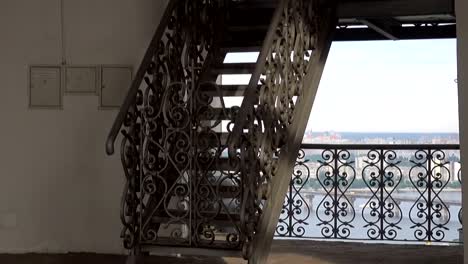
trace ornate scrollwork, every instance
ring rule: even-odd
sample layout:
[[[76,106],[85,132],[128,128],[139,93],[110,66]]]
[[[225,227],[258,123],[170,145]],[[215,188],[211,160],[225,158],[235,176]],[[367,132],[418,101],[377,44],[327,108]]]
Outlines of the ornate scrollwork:
[[[317,170],[316,175],[318,181],[325,193],[323,198],[317,207],[316,211],[316,215],[319,222],[317,225],[322,227],[321,232],[323,237],[330,238],[345,238],[349,237],[351,233],[352,223],[355,218],[355,210],[352,202],[345,194],[355,180],[356,174],[354,167],[352,166],[353,162],[349,160],[351,156],[349,150],[327,149],[322,152],[322,160],[319,160],[320,165]]]
[[[123,138],[121,146],[121,161],[123,166],[126,179],[125,185],[121,201],[121,209],[120,216],[123,227],[121,234],[123,241],[124,247],[128,249],[133,248],[137,242],[139,229],[138,220],[140,181],[140,163],[139,154],[141,147],[141,113],[137,107],[134,107],[127,115],[124,124],[126,130],[122,130]],[[137,97],[137,105],[141,105],[141,93],[139,93]]]
[[[193,141],[194,147],[194,169],[195,173],[190,176],[194,179],[192,200],[197,203],[193,204],[195,217],[192,224],[197,232],[194,232],[195,240],[195,245],[200,246],[214,245],[215,241],[221,238],[225,243],[225,247],[232,248],[239,248],[241,244],[241,233],[237,218],[239,214],[239,206],[238,202],[242,191],[241,186],[241,179],[239,178],[237,168],[230,166],[229,169],[220,169],[224,160],[223,156],[226,146],[221,134],[216,131],[223,119],[232,119],[231,114],[226,111],[222,97],[219,103],[222,110],[217,113],[213,106],[213,97],[204,92],[208,86],[213,86],[214,91],[218,89],[217,85],[204,83],[196,92],[196,106],[195,115],[196,119],[192,124],[193,131],[197,131],[196,136]],[[223,224],[215,223],[222,218],[224,222]]]
[[[244,205],[241,220],[246,236],[246,242],[244,246],[244,257],[248,257],[251,252],[250,243],[253,239],[256,228],[256,224],[261,214],[264,203],[270,195],[271,182],[277,173],[280,150],[286,143],[287,132],[293,121],[293,116],[296,106],[296,102],[302,95],[305,83],[304,78],[310,66],[309,60],[315,49],[318,27],[318,1],[298,0],[285,0],[280,3],[277,13],[278,23],[271,25],[270,32],[275,32],[271,42],[264,43],[264,51],[266,55],[264,65],[257,64],[257,67],[262,67],[264,77],[257,79],[253,76],[251,82],[253,86],[248,88],[253,92],[245,97],[243,102],[240,122],[236,124],[238,131],[234,136],[240,136],[240,140],[230,149],[230,155],[235,158],[240,149],[242,179],[247,179],[242,204]],[[258,80],[262,84],[257,88]],[[302,232],[299,227],[298,232]]]
[[[307,220],[310,217],[311,211],[310,207],[302,193],[303,189],[310,179],[310,168],[305,164],[309,161],[304,159],[305,155],[304,150],[300,150],[295,166],[288,193],[287,193],[277,228],[276,229],[276,234],[280,236],[289,236],[300,237],[304,236],[306,231],[304,227],[308,225]]]
[[[391,150],[376,150],[372,149],[367,154],[367,159],[364,163],[368,164],[363,168],[362,177],[367,187],[370,191],[372,195],[365,205],[362,211],[362,218],[367,224],[363,226],[368,229],[367,234],[370,239],[391,240],[395,239],[397,235],[397,230],[401,230],[399,224],[402,220],[402,212],[398,202],[395,201],[392,195],[402,180],[403,176],[402,172],[398,165],[401,161],[397,161],[397,155],[395,151]]]
[[[459,222],[463,227],[463,223],[462,218],[463,218],[462,214],[463,208],[461,207],[458,213],[458,218]],[[460,184],[460,189],[462,186],[462,181],[461,172],[461,168],[460,168],[457,173],[457,177],[458,181]]]
[[[450,211],[448,207],[441,198],[440,194],[450,181],[450,172],[446,165],[449,163],[445,161],[445,152],[437,149],[433,150],[419,150],[415,152],[414,159],[410,161],[414,164],[410,171],[410,181],[419,194],[419,197],[410,209],[410,219],[413,224],[411,228],[415,229],[414,235],[417,240],[442,241],[445,237],[445,231],[449,230],[446,226],[450,220]]]
[[[287,144],[288,131],[297,120],[293,120],[297,105],[304,93],[306,76],[311,66],[310,61],[318,43],[319,31],[324,19],[319,19],[318,1],[300,0],[281,0],[276,23],[271,24],[275,36],[265,44],[266,54],[257,66],[258,77],[252,78],[248,91],[255,91],[243,101],[242,110],[236,108],[226,109],[219,87],[206,77],[206,71],[210,69],[210,57],[216,50],[219,16],[225,16],[223,0],[173,0],[169,5],[168,18],[161,24],[162,38],[152,46],[156,51],[145,58],[142,68],[146,70],[139,83],[140,87],[127,113],[122,132],[121,157],[126,179],[121,207],[122,235],[126,249],[134,249],[140,245],[170,245],[242,249],[246,258],[252,253],[252,244],[260,217],[271,194],[272,181],[277,175],[281,151]],[[326,193],[317,207],[316,214],[323,237],[349,238],[356,215],[349,189],[356,180],[356,174],[349,150],[332,147],[323,151],[317,174],[317,182]],[[395,152],[377,149],[368,153],[367,165],[363,171],[364,182],[371,193],[362,213],[370,239],[395,239],[402,218],[401,208],[392,196],[403,177]],[[450,212],[440,197],[441,192],[447,185],[445,155],[439,150],[421,150],[416,153],[409,179],[420,195],[411,209],[410,215],[417,240],[443,240]],[[304,236],[311,210],[301,192],[309,181],[310,173],[301,150],[294,172],[277,231],[282,236]],[[243,120],[236,127],[240,139],[228,147],[224,127],[227,120],[228,135],[232,132],[233,120]]]
[[[461,207],[458,212],[458,219],[450,219],[450,214],[454,214],[454,208],[448,208],[461,206],[459,185],[461,181],[461,169],[457,169],[460,164],[452,163],[449,171],[448,160],[456,162],[455,155],[445,158],[448,153],[460,147],[455,145],[433,145],[422,150],[406,145],[319,145],[307,144],[302,146],[302,150],[308,151],[308,158],[315,156],[317,150],[323,150],[318,164],[314,162],[302,163],[304,154],[300,153],[292,180],[283,205],[283,209],[276,231],[276,236],[341,239],[366,239],[388,241],[415,241],[424,242],[429,241],[449,243],[459,243],[454,229],[461,220]],[[300,207],[308,211],[294,212],[304,197],[313,197],[306,207]],[[293,230],[294,224],[299,224],[305,232]],[[308,223],[322,227],[315,229],[301,223]],[[311,177],[305,176],[312,168],[315,172]],[[458,180],[449,173],[458,173]],[[309,215],[309,205],[315,216]],[[362,175],[355,175],[354,169],[358,170]],[[345,228],[354,232],[343,231],[339,228]],[[300,197],[295,197],[296,191],[300,193]],[[347,173],[346,181],[341,178]],[[294,182],[299,176],[302,181]],[[414,230],[414,236],[407,231]],[[357,210],[361,212],[354,217]],[[343,217],[344,210],[348,214]]]
[[[235,162],[226,162],[223,156],[226,146],[226,140],[220,132],[221,120],[233,120],[235,111],[227,111],[218,86],[210,81],[201,80],[202,72],[209,67],[208,55],[214,52],[215,32],[219,32],[216,27],[224,13],[224,1],[186,0],[171,1],[167,24],[162,24],[164,31],[146,71],[132,109],[128,114],[123,133],[125,137],[122,143],[122,159],[127,177],[122,204],[122,221],[124,225],[123,235],[126,248],[131,249],[140,244],[203,246],[230,248],[239,248],[243,239],[238,222],[242,185],[237,168],[233,166]],[[207,90],[213,90],[219,93],[208,93]]]

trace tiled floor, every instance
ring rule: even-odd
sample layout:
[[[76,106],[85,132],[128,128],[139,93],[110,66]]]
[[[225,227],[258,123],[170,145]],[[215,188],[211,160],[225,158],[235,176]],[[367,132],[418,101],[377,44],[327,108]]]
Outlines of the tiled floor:
[[[452,246],[448,247],[434,246],[418,246],[386,245],[351,243],[328,242],[296,241],[275,241],[269,260],[269,264],[351,264],[355,263],[362,264],[439,264],[459,264],[463,263],[463,250],[461,246]],[[4,255],[0,254],[0,264],[125,264],[125,256],[94,254],[77,254],[55,255],[34,254],[16,255]],[[166,264],[180,264],[184,263],[199,264],[243,264],[247,262],[240,259],[229,258],[197,257],[183,257],[179,258],[171,257],[151,257],[144,259],[143,263]]]

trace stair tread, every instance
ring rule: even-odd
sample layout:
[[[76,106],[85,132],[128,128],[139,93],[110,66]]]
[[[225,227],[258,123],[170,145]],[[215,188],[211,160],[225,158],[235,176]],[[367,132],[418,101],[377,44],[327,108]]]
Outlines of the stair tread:
[[[250,74],[255,70],[256,64],[257,63],[224,63],[224,64],[212,66],[214,67],[211,70],[212,73],[217,74]]]
[[[232,52],[259,52],[261,49],[261,43],[260,45],[256,45],[259,43],[254,43],[253,45],[249,46],[248,44],[244,45],[237,45],[240,43],[231,42],[227,41],[222,44],[226,46],[221,47],[221,49],[222,51],[227,53]]]
[[[260,51],[263,44],[263,39],[259,38],[249,39],[244,40],[240,39],[238,39],[242,36],[237,36],[237,38],[233,38],[228,40],[224,40],[221,44],[223,48],[228,50],[232,52],[241,52],[254,51]]]
[[[264,25],[253,25],[255,26],[250,25],[246,24],[248,25],[231,25],[227,27],[227,31],[232,32],[237,32],[250,31],[254,30],[255,31],[262,31],[266,32],[267,31],[269,27],[268,24]]]
[[[209,95],[214,97],[227,96],[244,96],[245,90],[247,89],[247,85],[219,85],[219,90],[213,87],[209,87],[211,88],[202,91],[206,93]]]
[[[222,256],[223,257],[241,257],[241,251],[235,243],[229,242],[224,239],[223,240],[207,241],[208,242],[199,241],[197,246],[195,249],[192,245],[188,245],[188,240],[184,246],[184,244],[174,245],[174,239],[162,238],[158,238],[157,241],[150,243],[146,243],[144,242],[140,243],[144,251],[149,250],[152,254],[165,256],[170,255],[180,254],[189,256],[192,255]]]
[[[232,221],[236,222],[240,221],[240,217],[239,213],[229,213],[229,214],[222,210],[221,212],[218,212],[214,218],[210,219],[210,223],[212,221],[216,221],[224,223],[233,223]],[[170,221],[174,219],[172,217],[164,216],[152,216],[151,220],[156,221],[162,223]],[[174,210],[170,209],[166,211],[168,211],[173,215],[177,215],[178,212],[182,212],[184,215],[187,211]],[[204,214],[208,215],[214,211],[206,211],[204,212],[200,212],[200,214]]]

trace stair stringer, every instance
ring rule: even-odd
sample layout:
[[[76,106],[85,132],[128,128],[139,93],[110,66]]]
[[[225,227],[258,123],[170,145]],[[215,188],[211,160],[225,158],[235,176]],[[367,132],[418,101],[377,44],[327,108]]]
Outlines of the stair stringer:
[[[257,62],[257,67],[250,82],[230,140],[231,156],[240,148],[243,167],[250,168],[242,171],[243,182],[250,185],[244,187],[243,203],[241,222],[247,237],[243,250],[244,256],[250,263],[262,264],[266,262],[296,160],[328,54],[337,20],[335,14],[336,4],[329,2],[325,4],[317,0],[283,0],[279,3]],[[259,89],[255,89],[259,79],[262,84]],[[260,79],[260,73],[264,76]]]

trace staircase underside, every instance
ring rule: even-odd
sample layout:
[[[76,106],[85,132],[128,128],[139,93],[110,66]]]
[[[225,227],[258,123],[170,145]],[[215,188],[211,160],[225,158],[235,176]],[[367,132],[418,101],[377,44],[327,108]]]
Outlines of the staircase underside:
[[[454,2],[451,0],[341,0],[338,5],[337,14],[339,18],[338,27],[335,33],[334,41],[388,40],[454,38],[456,37]],[[245,6],[245,11],[257,15],[249,16],[240,16],[239,25],[249,26],[252,37],[260,31],[265,31],[278,0],[244,0],[239,4]],[[256,46],[260,47],[263,39],[260,39]]]

